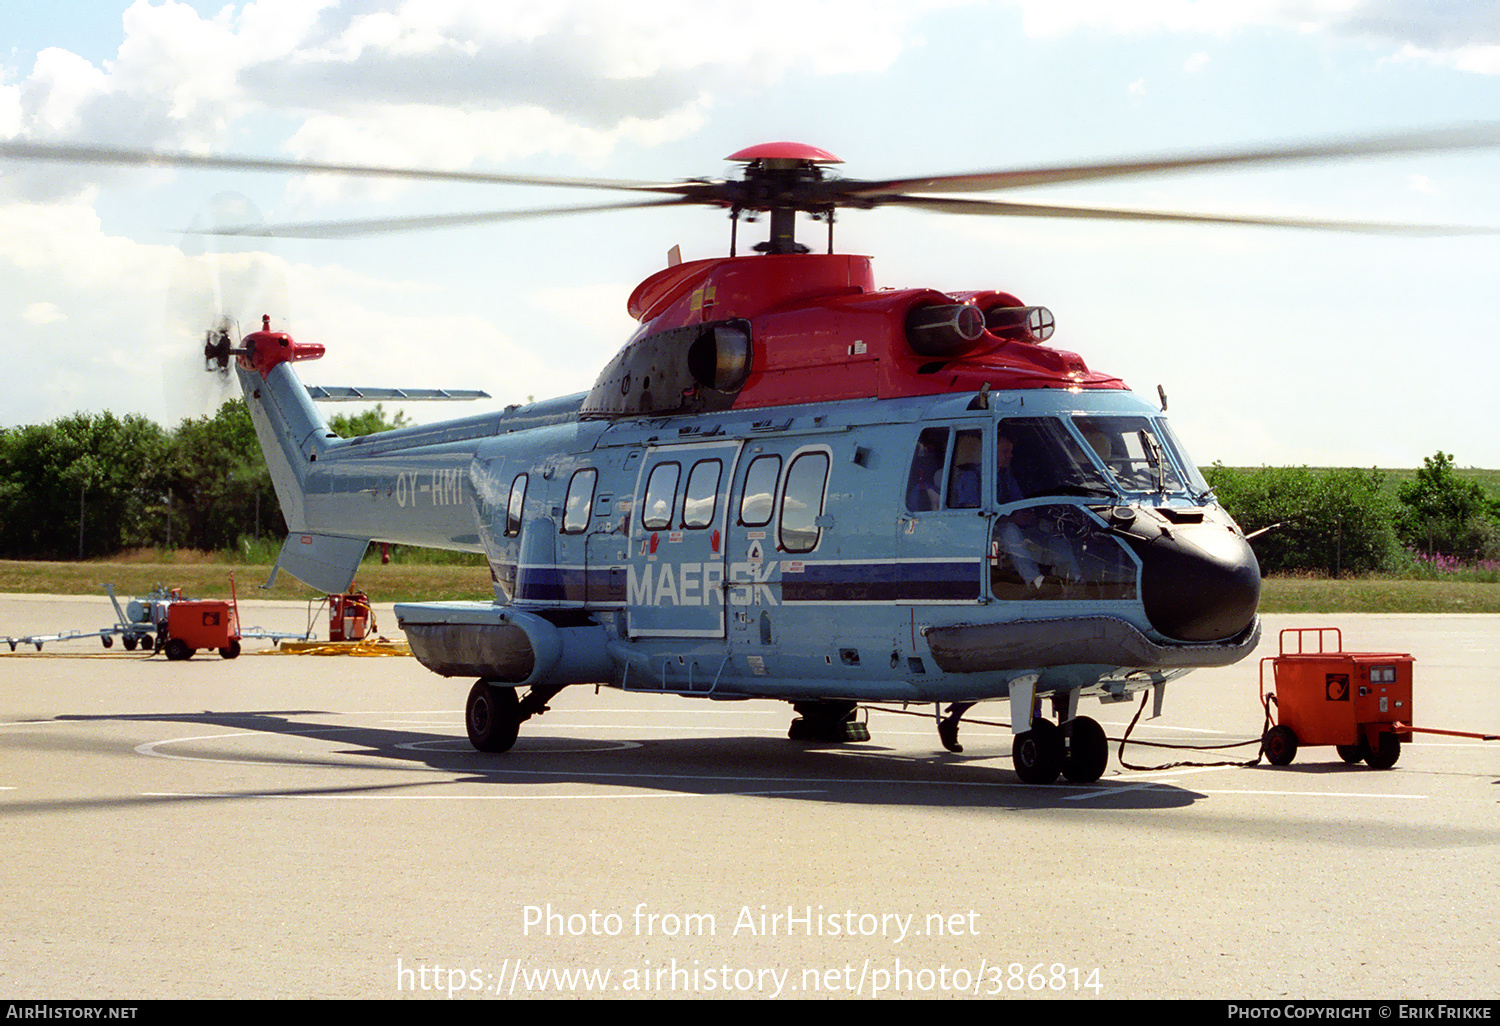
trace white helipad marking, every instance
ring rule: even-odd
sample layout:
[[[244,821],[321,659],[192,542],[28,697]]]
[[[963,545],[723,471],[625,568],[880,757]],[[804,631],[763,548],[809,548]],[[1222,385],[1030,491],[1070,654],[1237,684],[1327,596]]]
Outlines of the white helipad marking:
[[[197,741],[214,740],[239,737],[266,737],[269,733],[262,731],[250,731],[167,739],[137,745],[134,750],[137,754],[154,757],[184,761],[204,762],[237,765],[267,765],[263,760],[241,760],[199,756],[177,755],[157,750],[161,746]],[[302,737],[309,734],[346,732],[357,728],[341,728],[331,727],[327,728],[300,731],[295,734],[272,733],[268,736],[285,737]]]

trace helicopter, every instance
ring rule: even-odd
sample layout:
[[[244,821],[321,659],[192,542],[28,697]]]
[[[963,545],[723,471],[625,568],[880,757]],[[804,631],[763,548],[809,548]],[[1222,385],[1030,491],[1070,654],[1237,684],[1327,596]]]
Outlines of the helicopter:
[[[375,221],[216,228],[222,234],[316,238],[634,207],[702,205],[730,212],[729,255],[684,262],[676,252],[628,298],[637,328],[587,392],[346,440],[330,430],[292,364],[319,358],[326,348],[263,325],[241,337],[222,320],[205,332],[205,368],[239,381],[290,531],[275,566],[325,593],[346,592],[371,541],[484,553],[491,572],[493,601],[397,603],[396,616],[418,661],[438,675],[474,679],[465,704],[466,734],[477,751],[502,753],[563,688],[580,683],[719,701],[770,699],[792,704],[791,739],[830,744],[870,740],[859,707],[875,702],[932,707],[940,744],[956,753],[961,719],[979,702],[1008,702],[1014,771],[1027,784],[1098,781],[1108,766],[1108,738],[1079,701],[1125,702],[1140,694],[1160,716],[1167,684],[1196,668],[1229,666],[1255,650],[1261,573],[1248,537],[1223,509],[1158,407],[1074,353],[1051,346],[1053,313],[1003,290],[877,289],[870,257],[834,252],[837,211],[892,206],[955,214],[1194,222],[1419,234],[1472,233],[1483,229],[1014,203],[959,194],[1185,170],[1497,145],[1500,129],[1482,126],[1363,139],[1042,168],[876,181],[833,176],[834,154],[799,142],[768,142],[729,155],[741,178],[646,182],[392,168],[0,142],[5,158],[426,178],[631,192],[632,198],[608,204]],[[796,237],[799,215],[826,224],[826,252],[814,252]],[[739,254],[739,221],[768,217],[768,238]]]

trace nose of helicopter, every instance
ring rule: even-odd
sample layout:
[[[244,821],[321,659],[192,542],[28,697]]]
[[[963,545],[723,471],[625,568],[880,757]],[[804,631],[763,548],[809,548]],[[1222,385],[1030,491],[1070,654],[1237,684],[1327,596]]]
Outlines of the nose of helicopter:
[[[1185,642],[1215,642],[1236,636],[1251,624],[1257,609],[1261,580],[1257,558],[1241,533],[1226,524],[1209,520],[1199,523],[1169,525],[1151,540],[1135,537],[1131,540],[1142,560],[1141,597],[1150,624],[1166,637]]]

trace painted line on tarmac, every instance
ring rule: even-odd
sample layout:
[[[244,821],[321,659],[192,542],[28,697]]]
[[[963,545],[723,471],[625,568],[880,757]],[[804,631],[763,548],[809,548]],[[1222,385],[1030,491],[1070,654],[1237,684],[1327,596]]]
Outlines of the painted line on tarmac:
[[[141,797],[224,799],[284,799],[362,801],[539,801],[566,800],[613,800],[667,798],[706,798],[732,796],[754,796],[825,793],[826,789],[790,789],[688,793],[613,794],[503,795],[316,795],[273,792],[142,792]]]

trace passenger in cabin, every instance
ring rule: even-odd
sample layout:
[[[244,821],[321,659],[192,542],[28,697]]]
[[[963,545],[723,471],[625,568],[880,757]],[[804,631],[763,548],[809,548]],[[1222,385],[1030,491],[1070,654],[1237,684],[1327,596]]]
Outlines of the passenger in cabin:
[[[954,449],[953,465],[950,475],[947,506],[951,509],[978,509],[981,500],[982,436],[978,430],[964,430],[957,433]]]
[[[913,457],[908,482],[907,509],[916,513],[939,509],[941,479],[946,456],[948,432],[947,428],[930,428],[921,432]]]

